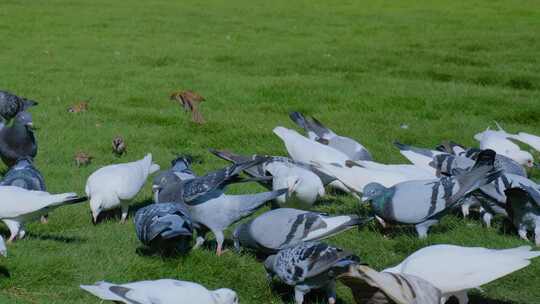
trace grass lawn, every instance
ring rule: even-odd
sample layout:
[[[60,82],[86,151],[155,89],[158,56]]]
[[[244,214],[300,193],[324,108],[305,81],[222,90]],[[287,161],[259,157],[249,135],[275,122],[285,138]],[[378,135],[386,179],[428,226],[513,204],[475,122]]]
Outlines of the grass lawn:
[[[87,176],[103,165],[138,159],[150,151],[161,166],[166,168],[175,152],[199,154],[205,162],[194,167],[199,174],[226,164],[205,151],[209,148],[226,148],[236,152],[286,155],[285,147],[271,131],[276,125],[292,126],[287,113],[294,110],[315,116],[339,133],[354,137],[368,147],[379,162],[405,162],[391,143],[394,139],[428,148],[448,138],[467,145],[475,145],[472,135],[498,120],[509,132],[524,131],[540,135],[540,4],[535,1],[341,1],[214,1],[130,1],[27,1],[1,0],[0,5],[0,87],[40,101],[40,105],[32,110],[39,143],[37,162],[51,192],[83,191]],[[92,226],[88,204],[63,208],[51,214],[49,224],[32,223],[27,226],[28,238],[9,246],[9,258],[0,260],[0,267],[9,270],[10,278],[0,275],[0,303],[99,303],[98,299],[80,290],[77,285],[103,280],[120,283],[144,279],[175,278],[199,282],[210,288],[229,287],[238,291],[241,303],[291,303],[293,290],[276,283],[273,290],[267,285],[263,267],[252,253],[215,255],[213,247],[193,252],[183,259],[140,256],[132,222],[122,226],[114,219]],[[432,230],[428,240],[419,241],[411,228],[398,229],[385,238],[376,225],[338,235],[327,242],[352,250],[377,269],[396,264],[417,248],[438,243],[504,248],[527,244],[500,218],[491,229],[483,228],[479,220],[450,216]],[[540,258],[526,269],[488,285],[473,294],[471,303],[523,304],[540,302]],[[167,97],[172,91],[191,88],[207,98],[201,109],[208,123],[198,127]],[[358,212],[358,202],[348,196],[329,195],[316,209],[339,214]],[[111,154],[111,139],[120,133],[126,139],[129,153],[120,160]],[[89,167],[76,168],[73,158],[77,151],[85,151],[96,157]],[[91,100],[88,113],[68,114],[67,107],[81,100]],[[150,184],[146,186],[133,203],[140,206],[151,201]],[[338,289],[339,303],[354,303],[348,290],[342,286]],[[262,191],[256,184],[231,187],[232,192]],[[7,236],[8,230],[2,224],[1,233]]]

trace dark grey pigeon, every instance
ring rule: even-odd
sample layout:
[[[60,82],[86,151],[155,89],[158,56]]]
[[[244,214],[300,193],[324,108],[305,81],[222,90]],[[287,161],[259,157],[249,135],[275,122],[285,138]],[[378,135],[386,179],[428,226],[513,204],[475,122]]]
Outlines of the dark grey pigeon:
[[[196,177],[196,174],[191,170],[192,158],[189,156],[179,156],[171,161],[171,168],[159,172],[154,176],[152,185],[153,184],[152,188],[154,193],[154,201],[158,203],[158,194],[160,189],[167,188],[168,185],[173,184],[178,184],[182,181]]]
[[[460,155],[460,153],[464,152],[467,148],[464,146],[452,141],[445,141],[439,145],[435,148],[438,152],[439,151],[454,155]]]
[[[355,161],[359,160],[372,161],[373,159],[369,151],[364,146],[353,139],[338,135],[324,125],[312,116],[311,119],[306,119],[303,114],[296,112],[291,112],[289,116],[296,124],[305,130],[310,139],[331,147],[347,155],[351,160]]]
[[[391,222],[414,225],[420,238],[426,238],[429,227],[437,223],[441,217],[448,213],[464,196],[491,182],[500,176],[501,171],[494,169],[495,152],[491,150],[485,150],[480,154],[474,167],[469,171],[465,171],[458,175],[450,177],[443,177],[439,179],[429,180],[408,181],[397,184],[389,188],[377,183],[371,183],[365,186],[362,201],[370,201],[375,214],[387,222]]]
[[[216,192],[222,192],[226,186],[230,184],[244,181],[238,175],[247,168],[257,165],[267,160],[264,158],[258,159],[238,164],[234,164],[226,168],[214,171],[200,177],[196,177],[178,181],[171,181],[167,184],[156,189],[158,201],[163,202],[182,202],[189,205],[194,203],[195,201],[202,202],[199,199]]]
[[[19,159],[13,167],[11,167],[4,177],[0,182],[0,185],[5,186],[15,186],[29,190],[42,191],[47,191],[44,179],[42,175],[38,169],[33,165],[33,160],[29,157],[26,157]],[[48,215],[44,215],[41,219],[43,223],[47,222]]]
[[[23,111],[16,115],[12,126],[6,126],[0,130],[0,156],[3,162],[9,167],[13,166],[17,161],[19,159],[27,157],[35,158],[37,154],[37,143],[34,136],[32,118],[30,112]]]
[[[29,108],[29,107],[34,106],[38,104],[36,101],[30,100],[23,97],[20,97],[9,92],[0,90],[0,116],[7,124],[19,113]]]
[[[236,249],[239,250],[240,246],[252,249],[268,254],[275,253],[284,248],[296,245],[303,242],[320,240],[340,233],[359,225],[360,226],[371,219],[362,219],[355,215],[344,215],[332,216],[324,215],[320,213],[288,208],[281,208],[275,210],[269,211],[248,222],[238,225],[233,234]]]
[[[272,189],[272,180],[269,175],[269,172],[264,169],[268,163],[279,162],[287,164],[291,164],[300,168],[312,171],[314,173],[321,179],[321,181],[325,186],[337,179],[319,170],[313,165],[293,160],[291,158],[279,156],[264,156],[256,155],[246,156],[223,150],[219,150],[211,149],[210,152],[222,159],[226,160],[233,163],[242,163],[262,157],[267,158],[267,161],[256,166],[251,167],[244,170],[246,174],[259,180],[259,183],[268,189]]]
[[[306,242],[281,250],[275,255],[269,256],[265,261],[264,266],[270,279],[276,276],[287,285],[294,286],[295,292],[295,300],[296,304],[302,304],[304,299],[305,294],[314,289],[325,289],[328,299],[328,303],[333,304],[336,302],[336,292],[335,287],[336,281],[336,277],[348,271],[350,266],[359,264],[360,260],[357,256],[347,251],[318,242]]]
[[[152,204],[138,210],[134,218],[136,233],[140,241],[145,245],[155,250],[164,251],[176,250],[181,253],[187,253],[191,248],[191,243],[193,235],[193,224],[188,210],[183,204],[173,203],[161,203],[159,204]]]
[[[450,154],[440,154],[434,156],[433,160],[430,164],[436,171],[437,176],[445,175],[446,176],[451,176],[457,174],[459,174],[463,171],[467,171],[471,169],[474,165],[475,161],[469,158],[462,156],[458,156]]]
[[[505,173],[519,175],[527,178],[527,173],[524,167],[512,159],[507,157],[503,155],[497,154],[495,162],[495,165],[501,168]],[[464,156],[476,160],[478,155],[482,150],[475,148],[469,148],[464,152],[459,155]]]
[[[519,236],[524,240],[528,240],[527,235],[527,231],[533,231],[535,235],[535,242],[536,246],[540,246],[540,193],[538,189],[525,185],[520,185],[520,187],[508,189],[505,192],[507,198],[506,209],[510,219],[518,231]]]

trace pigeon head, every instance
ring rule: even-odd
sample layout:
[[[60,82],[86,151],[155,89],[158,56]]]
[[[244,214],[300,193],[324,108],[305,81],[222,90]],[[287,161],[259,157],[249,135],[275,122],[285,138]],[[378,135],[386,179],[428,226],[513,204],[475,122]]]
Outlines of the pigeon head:
[[[191,166],[194,162],[194,158],[190,155],[179,155],[179,156],[171,161],[171,167],[172,167],[174,171],[182,172],[187,171],[191,171]]]
[[[93,223],[96,224],[100,213],[104,210],[101,200],[97,197],[96,196],[92,196],[89,201],[91,210]]]
[[[277,255],[270,255],[272,256],[268,256],[264,262],[264,267],[266,271],[269,276],[270,279],[273,274],[274,274],[274,266]]]
[[[534,167],[534,159],[532,155],[532,154],[527,151],[519,150],[515,150],[508,153],[509,158],[513,159],[521,165],[523,165],[530,168]]]
[[[250,222],[246,223],[243,223],[237,226],[234,231],[233,234],[233,238],[235,250],[239,252],[241,250],[241,246],[253,248],[257,248],[258,246],[257,242],[252,238],[249,232],[249,227]]]
[[[382,185],[378,183],[369,183],[363,188],[362,199],[363,202],[369,201],[384,195],[385,191],[387,188]]]
[[[33,132],[34,128],[32,117],[30,113],[25,111],[18,113],[15,119],[15,123],[18,125],[23,126],[28,130]]]
[[[238,304],[239,302],[238,296],[237,296],[236,292],[230,289],[224,288],[220,289],[217,289],[212,292],[216,304]]]

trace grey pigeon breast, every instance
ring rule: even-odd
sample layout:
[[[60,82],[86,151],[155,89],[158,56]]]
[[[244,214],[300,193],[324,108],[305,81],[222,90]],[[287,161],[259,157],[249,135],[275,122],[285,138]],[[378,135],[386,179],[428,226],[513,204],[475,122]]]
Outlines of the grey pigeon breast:
[[[44,179],[40,172],[32,166],[21,168],[22,169],[15,168],[11,168],[6,174],[4,178],[0,183],[2,185],[9,185],[21,187],[30,190],[42,191],[46,191],[46,188]]]

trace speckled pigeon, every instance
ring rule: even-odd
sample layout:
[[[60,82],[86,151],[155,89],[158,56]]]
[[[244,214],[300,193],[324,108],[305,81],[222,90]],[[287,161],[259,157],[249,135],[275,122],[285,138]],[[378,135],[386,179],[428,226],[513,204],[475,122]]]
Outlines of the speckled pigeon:
[[[335,278],[341,274],[348,271],[350,266],[359,264],[360,260],[357,256],[347,251],[318,242],[305,242],[292,247],[285,248],[274,255],[269,256],[263,264],[270,279],[276,276],[287,285],[294,286],[296,304],[302,304],[304,299],[305,294],[314,289],[325,289],[327,294],[328,302],[330,304],[336,303]]]
[[[7,123],[12,119],[19,113],[29,108],[38,104],[36,101],[30,100],[23,97],[20,97],[9,92],[0,90],[0,118],[3,118]]]
[[[534,188],[527,185],[520,184],[520,187],[507,189],[505,192],[507,199],[506,206],[506,210],[510,219],[518,231],[519,236],[524,240],[528,240],[527,235],[527,231],[533,231],[535,236],[535,242],[536,246],[540,246],[540,192],[538,188]]]
[[[265,213],[248,222],[238,225],[233,234],[236,249],[239,250],[240,246],[253,249],[265,253],[274,253],[284,248],[296,245],[302,242],[320,240],[341,233],[354,227],[361,225],[371,219],[362,219],[355,215],[342,215],[332,216],[324,215],[319,213],[287,208],[280,208]]]
[[[12,126],[4,126],[0,131],[0,156],[3,162],[9,167],[13,166],[19,158],[29,157],[34,158],[36,157],[38,148],[36,139],[34,135],[32,117],[29,112],[24,111],[18,113],[15,117]]]
[[[377,183],[368,184],[364,189],[362,201],[369,200],[376,215],[386,221],[407,224],[414,224],[420,238],[426,238],[429,227],[437,223],[439,219],[455,206],[462,197],[484,185],[489,184],[502,173],[494,168],[495,151],[485,150],[480,154],[474,167],[469,171],[464,171],[461,175],[430,180],[409,181],[397,184],[389,188]]]
[[[361,160],[373,161],[373,159],[369,151],[364,146],[353,139],[338,135],[324,125],[312,116],[311,119],[307,119],[304,115],[298,112],[291,112],[289,116],[296,124],[305,130],[310,139],[331,147],[347,155],[349,159],[354,161]]]
[[[365,265],[355,265],[346,273],[339,276],[338,280],[350,288],[357,304],[441,304],[441,291],[430,283],[425,280],[413,275],[397,273],[382,272],[378,272]]]
[[[183,204],[177,203],[162,203],[158,204],[152,204],[138,210],[134,219],[136,233],[140,241],[144,244],[155,250],[164,251],[176,250],[181,253],[187,253],[191,247],[191,242],[193,235],[193,230],[192,221],[188,210]]]

